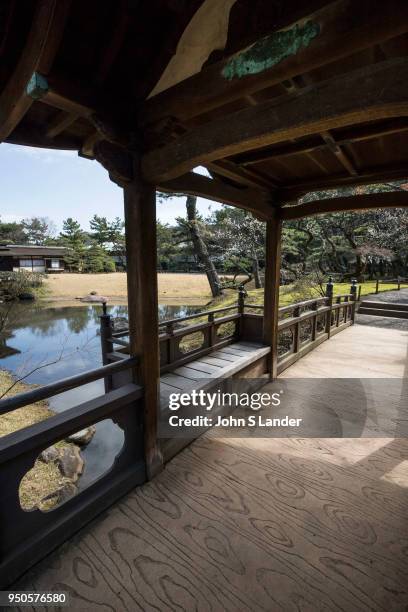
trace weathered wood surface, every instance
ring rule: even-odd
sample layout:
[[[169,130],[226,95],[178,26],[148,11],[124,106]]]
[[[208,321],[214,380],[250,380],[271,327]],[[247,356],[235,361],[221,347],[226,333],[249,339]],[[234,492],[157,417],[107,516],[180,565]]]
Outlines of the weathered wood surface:
[[[152,123],[164,117],[172,117],[182,121],[190,118],[247,95],[279,83],[303,72],[307,72],[403,33],[407,31],[407,6],[404,0],[392,0],[387,3],[373,3],[367,0],[356,3],[351,0],[341,0],[331,3],[309,16],[308,25],[313,28],[310,40],[300,45],[297,51],[289,45],[285,56],[274,61],[274,56],[277,52],[273,45],[274,38],[280,35],[272,31],[269,38],[265,36],[265,55],[263,69],[256,70],[257,62],[262,63],[253,51],[253,70],[248,60],[248,69],[245,71],[245,59],[250,60],[251,50],[244,49],[231,58],[227,58],[205,68],[199,73],[147,101],[142,112],[141,123]],[[242,56],[242,72],[229,79],[225,75],[225,71],[232,63],[239,64]]]
[[[342,75],[267,102],[226,115],[191,130],[166,146],[147,152],[142,161],[142,169],[146,180],[156,183],[172,179],[201,164],[248,151],[337,128],[361,124],[368,121],[403,116],[408,113],[407,78],[408,64],[406,58],[396,58]]]
[[[159,374],[160,370],[159,357],[157,283],[156,224],[156,210],[154,189],[142,181],[138,175],[138,160],[135,155],[134,162],[135,180],[127,184],[124,190],[124,202],[126,229],[126,238],[128,305],[130,354],[139,358],[139,365],[136,379],[144,388],[144,438],[146,469],[148,478],[152,477],[162,468],[162,458],[157,442],[157,411],[159,396]]]
[[[64,590],[70,594],[72,608],[111,610],[169,610],[230,611],[301,610],[313,612],[333,611],[400,612],[405,609],[408,593],[408,567],[406,562],[408,478],[399,468],[408,457],[407,440],[371,439],[338,440],[308,439],[214,439],[204,436],[171,461],[157,478],[131,493],[20,581],[14,588],[29,590]]]

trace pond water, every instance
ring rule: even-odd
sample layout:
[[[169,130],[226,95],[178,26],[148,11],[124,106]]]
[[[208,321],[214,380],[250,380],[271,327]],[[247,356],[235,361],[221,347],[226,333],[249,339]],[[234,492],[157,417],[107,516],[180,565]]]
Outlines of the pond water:
[[[101,305],[83,305],[72,307],[49,308],[35,304],[13,304],[9,315],[10,331],[0,344],[0,368],[8,370],[19,378],[29,373],[24,382],[42,385],[95,368],[102,365],[99,330],[99,317],[103,311]],[[124,436],[122,430],[107,419],[97,425],[97,430],[90,444],[81,451],[85,462],[85,470],[79,482],[82,489],[109,469],[123,444]],[[75,389],[50,398],[49,404],[52,409],[59,412],[104,393],[103,381],[97,381],[81,387],[80,392]],[[159,305],[159,317],[161,321],[200,311],[203,307]],[[127,317],[127,306],[108,306],[108,314],[119,317]]]

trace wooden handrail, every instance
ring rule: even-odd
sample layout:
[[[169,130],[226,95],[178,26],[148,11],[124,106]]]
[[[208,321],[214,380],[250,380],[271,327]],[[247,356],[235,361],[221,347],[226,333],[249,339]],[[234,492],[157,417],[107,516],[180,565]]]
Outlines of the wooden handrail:
[[[199,312],[201,313],[196,313],[182,317],[163,321],[159,323],[159,327],[161,327],[175,324],[180,323],[184,321],[211,315],[212,314],[233,310],[238,308],[238,304],[211,310],[205,311]]]
[[[76,375],[39,387],[6,399],[0,400],[0,415],[22,407],[48,398],[54,395],[76,388],[80,386],[111,375],[115,373],[133,368],[139,363],[137,358],[132,357],[110,364]]]

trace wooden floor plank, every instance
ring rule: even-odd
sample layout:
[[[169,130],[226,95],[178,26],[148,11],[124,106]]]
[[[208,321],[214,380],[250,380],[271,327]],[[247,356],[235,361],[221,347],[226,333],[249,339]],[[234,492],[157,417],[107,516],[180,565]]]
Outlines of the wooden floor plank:
[[[243,350],[238,348],[237,349],[235,344],[223,348],[223,351],[228,354],[237,356],[238,358],[242,357],[246,357],[250,355],[252,351]]]
[[[161,377],[160,384],[160,393],[172,393],[178,390],[178,388],[168,384],[169,383],[164,382],[162,378]]]
[[[212,357],[221,358],[231,362],[235,362],[236,360],[237,355],[234,355],[225,351],[224,349],[220,349],[216,351],[214,351],[211,355]]]
[[[220,367],[204,361],[202,357],[200,360],[196,360],[193,362],[188,364],[188,366],[198,370],[201,371],[205,372],[211,375],[219,373]]]
[[[220,358],[216,358],[209,356],[204,356],[206,357],[202,357],[200,361],[202,361],[205,363],[216,366],[216,367],[223,368],[230,366],[230,362],[224,359]]]
[[[162,376],[161,379],[163,382],[168,384],[181,390],[187,389],[189,388],[193,388],[195,382],[191,380],[179,375],[172,373],[167,373]]]
[[[211,379],[211,374],[207,371],[203,371],[196,368],[190,367],[190,365],[196,365],[196,362],[192,362],[192,364],[188,364],[188,366],[184,366],[176,369],[174,373],[182,376],[188,379],[194,380],[207,379]]]
[[[70,593],[72,609],[143,610],[212,610],[216,612],[263,612],[269,610],[321,612],[325,611],[402,612],[406,606],[408,591],[408,567],[406,562],[408,475],[402,473],[398,482],[381,478],[408,460],[408,441],[387,439],[326,440],[322,439],[249,439],[215,438],[205,435],[176,456],[155,479],[130,493],[99,520],[93,522],[14,585],[13,590],[51,591],[63,588]]]
[[[407,553],[408,531],[408,439],[404,438],[224,438],[216,437],[214,428],[177,455],[155,479],[130,493],[97,520],[89,524],[12,587],[18,591],[69,591],[73,610],[190,610],[222,612],[263,612],[271,610],[315,612],[403,612],[408,602],[408,574]],[[341,376],[369,377],[378,374],[407,381],[407,330],[368,329],[356,324],[324,344],[286,371],[283,377],[331,377],[339,371]],[[338,407],[345,409],[341,383],[328,381],[332,387],[331,403],[338,402]],[[265,354],[266,348],[259,348],[247,357]],[[174,387],[162,382],[163,389],[174,391]]]
[[[234,347],[243,351],[253,351],[257,349],[259,349],[259,344],[255,342],[248,342],[244,340],[240,340],[239,342],[234,342]]]

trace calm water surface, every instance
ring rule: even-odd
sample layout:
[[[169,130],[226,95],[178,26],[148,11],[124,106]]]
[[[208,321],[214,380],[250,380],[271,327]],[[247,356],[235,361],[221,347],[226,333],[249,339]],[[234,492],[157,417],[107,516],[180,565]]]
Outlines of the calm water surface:
[[[0,367],[19,377],[29,374],[24,380],[28,383],[43,385],[102,365],[99,331],[99,317],[102,311],[101,305],[83,305],[75,307],[48,308],[34,304],[15,304],[10,314],[10,332],[0,346]],[[97,424],[97,431],[92,441],[82,452],[85,462],[85,471],[80,480],[81,487],[86,486],[110,468],[123,443],[124,436],[122,430],[109,420]],[[76,390],[69,391],[50,398],[50,407],[56,411],[60,412],[103,393],[103,381],[97,381],[81,387],[80,393]],[[163,320],[179,317],[202,310],[202,307],[177,306],[159,305],[159,319]],[[107,312],[118,317],[127,317],[127,306],[109,306]]]

